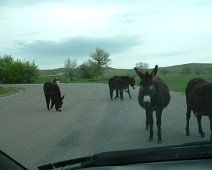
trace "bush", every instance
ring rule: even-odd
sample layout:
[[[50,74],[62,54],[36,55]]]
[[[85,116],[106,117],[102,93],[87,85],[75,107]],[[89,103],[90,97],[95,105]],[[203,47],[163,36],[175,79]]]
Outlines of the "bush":
[[[4,57],[0,57],[0,82],[3,83],[33,83],[38,77],[38,69],[34,62],[31,63],[27,61],[28,62],[21,62],[20,60],[16,60],[16,62],[11,56],[7,55],[4,55]]]

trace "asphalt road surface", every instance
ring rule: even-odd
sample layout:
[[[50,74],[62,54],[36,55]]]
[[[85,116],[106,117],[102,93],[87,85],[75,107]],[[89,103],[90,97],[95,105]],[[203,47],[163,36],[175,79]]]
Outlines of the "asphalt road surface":
[[[138,105],[137,97],[139,88],[131,89],[132,99],[124,92],[124,101],[118,100],[111,101],[109,98],[108,84],[97,84],[93,83],[85,84],[80,84],[76,83],[70,84],[60,84],[61,93],[65,95],[62,112],[58,112],[54,109],[50,111],[47,110],[42,88],[42,84],[26,85],[10,85],[25,89],[21,92],[12,96],[0,98],[0,149],[28,168],[33,169],[40,165],[86,156],[101,152],[144,148],[186,143],[194,141],[209,140],[210,130],[208,117],[203,117],[202,121],[203,125],[203,129],[206,133],[205,138],[201,138],[198,132],[197,127],[196,119],[192,114],[190,125],[191,137],[185,136],[185,113],[186,109],[185,96],[179,93],[171,92],[171,101],[167,108],[164,109],[162,116],[162,136],[163,140],[162,144],[157,144],[157,131],[156,124],[154,124],[154,140],[151,142],[148,141],[149,132],[145,130],[145,111]]]

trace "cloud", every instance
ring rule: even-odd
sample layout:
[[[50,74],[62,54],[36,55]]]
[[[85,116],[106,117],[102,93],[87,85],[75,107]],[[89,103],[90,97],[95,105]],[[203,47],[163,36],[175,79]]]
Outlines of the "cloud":
[[[140,41],[140,38],[135,36],[125,36],[127,37],[121,36],[122,37],[118,36],[116,37],[106,38],[102,38],[80,37],[76,37],[72,38],[62,41],[59,42],[38,40],[28,44],[18,42],[17,51],[19,54],[31,56],[42,57],[57,57],[62,56],[66,57],[69,56],[78,57],[82,57],[89,56],[91,52],[95,50],[97,47],[102,48],[109,52],[110,53],[122,53],[137,45],[139,45]]]
[[[183,56],[188,55],[188,56],[196,52],[202,50],[200,49],[193,49],[189,50],[185,50],[177,51],[164,52],[149,54],[144,54],[147,56],[151,56],[151,58],[156,58],[154,57],[159,58],[164,57],[165,59],[168,58],[172,57]]]
[[[38,40],[31,43],[27,43],[19,41],[13,49],[11,54],[17,58],[21,58],[25,60],[35,60],[35,63],[41,68],[55,68],[62,67],[64,62],[68,58],[77,59],[79,65],[80,64],[85,61],[90,57],[90,53],[95,51],[96,48],[101,48],[110,54],[112,60],[113,62],[113,57],[117,54],[122,54],[127,52],[134,47],[141,45],[141,36],[117,36],[113,37],[102,38],[84,37],[75,37],[67,39],[63,41],[50,41]]]

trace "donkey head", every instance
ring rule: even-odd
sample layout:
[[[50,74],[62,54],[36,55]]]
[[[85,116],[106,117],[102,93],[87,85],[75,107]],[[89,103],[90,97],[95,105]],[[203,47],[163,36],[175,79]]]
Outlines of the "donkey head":
[[[55,107],[56,111],[59,111],[60,112],[62,108],[64,96],[57,98],[55,102]]]
[[[130,77],[129,82],[130,86],[134,89],[136,88],[134,87],[135,85],[135,77],[131,78],[133,77]]]
[[[158,68],[157,64],[154,69],[153,69],[151,73],[150,74],[147,70],[145,74],[144,74],[136,68],[134,68],[135,72],[137,73],[141,80],[140,85],[139,98],[139,102],[142,103],[142,104],[145,108],[151,105],[152,99],[153,95],[154,96],[156,89],[156,88],[153,81],[157,73]]]
[[[54,77],[54,79],[52,81],[53,83],[58,84],[60,83],[60,78],[56,77]]]

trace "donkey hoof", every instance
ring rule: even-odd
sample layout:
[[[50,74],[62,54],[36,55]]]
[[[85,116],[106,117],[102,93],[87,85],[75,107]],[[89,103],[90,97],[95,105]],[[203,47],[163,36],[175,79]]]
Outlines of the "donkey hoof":
[[[152,142],[153,140],[153,138],[149,138],[149,142]]]
[[[158,139],[158,144],[161,144],[162,143],[162,139]]]
[[[186,132],[186,136],[190,136],[190,133],[188,132]]]
[[[205,137],[205,134],[203,133],[201,133],[201,137]]]

